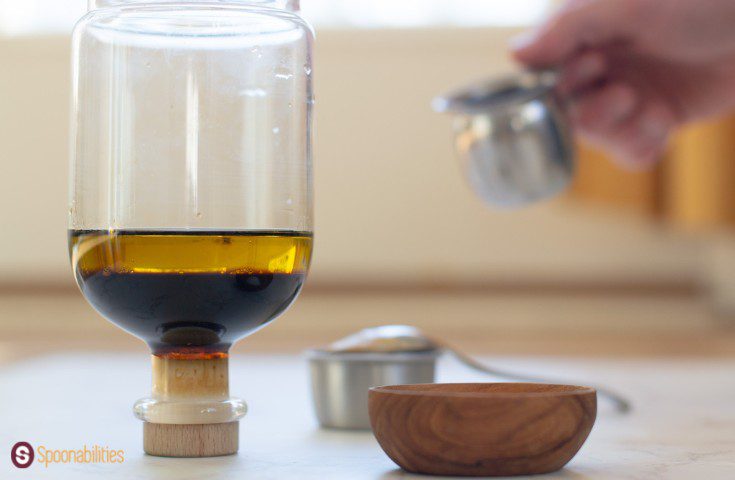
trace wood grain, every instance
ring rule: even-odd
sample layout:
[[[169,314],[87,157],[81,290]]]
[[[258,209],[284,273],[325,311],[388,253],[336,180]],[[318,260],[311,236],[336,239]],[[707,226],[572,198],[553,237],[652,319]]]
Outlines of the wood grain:
[[[226,423],[186,425],[160,424],[144,422],[144,450],[149,455],[169,457],[209,457],[229,455],[237,453],[239,440],[239,421]]]
[[[409,472],[438,475],[485,476],[529,475],[556,471],[568,463],[579,450],[590,432],[596,418],[596,392],[591,388],[569,386],[515,383],[489,384],[443,384],[376,387],[369,392],[369,409],[373,431],[382,448],[393,461]]]

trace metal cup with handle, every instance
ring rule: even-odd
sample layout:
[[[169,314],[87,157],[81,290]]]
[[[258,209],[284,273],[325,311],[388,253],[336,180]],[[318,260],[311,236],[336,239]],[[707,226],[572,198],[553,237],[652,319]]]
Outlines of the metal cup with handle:
[[[526,72],[480,83],[435,99],[432,105],[436,111],[455,114],[455,145],[470,183],[477,194],[491,205],[510,208],[523,206],[553,197],[565,189],[573,178],[575,169],[575,152],[571,131],[562,105],[555,94],[556,74],[551,71],[538,72]]]

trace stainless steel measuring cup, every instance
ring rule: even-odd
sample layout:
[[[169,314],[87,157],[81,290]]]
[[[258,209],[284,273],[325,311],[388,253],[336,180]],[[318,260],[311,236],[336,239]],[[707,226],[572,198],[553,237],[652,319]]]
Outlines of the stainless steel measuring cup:
[[[565,189],[573,177],[575,169],[575,154],[572,136],[564,111],[554,92],[556,76],[553,71],[541,72],[526,72],[480,83],[435,99],[432,104],[435,111],[455,114],[455,146],[471,185],[477,194],[489,204],[502,207],[519,207],[553,197]]]
[[[438,350],[431,350],[412,352],[332,352],[324,350],[312,350],[307,353],[309,364],[312,398],[315,412],[320,425],[327,428],[360,429],[370,429],[370,420],[368,410],[368,390],[373,387],[396,384],[434,383],[435,379],[436,362],[442,352]]]

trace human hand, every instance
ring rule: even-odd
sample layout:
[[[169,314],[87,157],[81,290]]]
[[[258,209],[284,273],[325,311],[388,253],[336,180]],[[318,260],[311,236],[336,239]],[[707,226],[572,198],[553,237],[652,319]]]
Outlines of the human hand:
[[[513,40],[512,49],[515,58],[529,68],[556,68],[559,72],[558,94],[570,103],[570,116],[578,132],[592,143],[610,152],[622,164],[631,168],[643,168],[655,162],[664,150],[669,136],[676,127],[689,121],[723,114],[735,108],[735,3],[731,0],[569,0],[551,19],[537,29]]]

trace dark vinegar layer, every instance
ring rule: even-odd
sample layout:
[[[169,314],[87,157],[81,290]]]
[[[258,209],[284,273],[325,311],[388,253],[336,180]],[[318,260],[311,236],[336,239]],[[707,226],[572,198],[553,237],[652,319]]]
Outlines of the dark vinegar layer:
[[[297,232],[71,231],[69,237],[70,253],[77,281],[87,300],[106,318],[147,342],[156,355],[191,355],[225,353],[236,340],[251,333],[273,320],[291,304],[301,289],[310,261],[312,245],[312,235]]]

